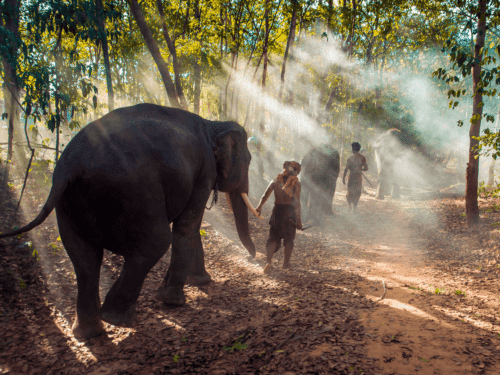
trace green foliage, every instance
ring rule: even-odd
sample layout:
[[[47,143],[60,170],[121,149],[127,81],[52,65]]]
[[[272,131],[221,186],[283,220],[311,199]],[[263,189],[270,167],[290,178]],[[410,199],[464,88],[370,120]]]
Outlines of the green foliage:
[[[448,55],[450,63],[447,67],[438,67],[431,75],[437,79],[443,82],[448,89],[447,94],[450,100],[449,107],[453,109],[458,107],[463,97],[470,104],[469,98],[474,96],[470,82],[474,67],[478,61],[474,55],[475,51],[472,40],[477,37],[478,33],[476,22],[479,12],[477,0],[450,0],[444,2],[438,12],[447,16],[456,24],[456,29],[443,44],[442,52]],[[500,81],[500,47],[499,38],[500,14],[498,10],[500,6],[500,1],[493,0],[488,2],[486,16],[487,32],[485,36],[485,46],[479,51],[481,58],[480,64],[481,69],[477,91],[484,98],[498,98]],[[481,114],[472,114],[469,120],[472,125],[484,118],[487,122],[494,122],[494,115],[486,111]],[[484,108],[484,102],[478,104],[478,108]],[[459,120],[458,125],[463,127],[463,120]]]
[[[223,349],[229,352],[238,351],[246,349],[248,346],[248,344],[241,343],[240,340],[245,336],[241,336],[230,346],[224,346]],[[262,354],[266,352],[261,353]]]
[[[25,289],[27,286],[26,282],[21,278],[18,278],[18,285],[20,286],[21,290]]]

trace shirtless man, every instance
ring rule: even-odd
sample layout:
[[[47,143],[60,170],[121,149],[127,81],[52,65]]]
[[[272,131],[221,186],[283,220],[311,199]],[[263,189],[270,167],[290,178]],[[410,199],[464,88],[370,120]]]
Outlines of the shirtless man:
[[[284,270],[290,268],[290,260],[294,244],[294,240],[296,233],[296,229],[302,230],[300,198],[301,184],[298,180],[297,176],[300,172],[301,168],[300,164],[294,161],[285,161],[283,165],[284,172],[272,180],[260,201],[256,210],[260,215],[263,206],[273,192],[275,197],[275,203],[269,223],[270,225],[270,233],[266,245],[267,263],[264,269],[264,273],[269,274],[271,270],[272,255],[279,250],[281,246],[281,240],[284,239],[284,248],[285,254],[283,266]]]
[[[349,170],[350,172],[348,183],[348,191],[346,197],[349,205],[349,209],[351,209],[351,204],[353,205],[352,212],[356,209],[358,203],[361,195],[362,189],[362,171],[367,171],[368,169],[367,163],[365,157],[359,153],[361,146],[357,141],[352,144],[352,154],[347,160],[346,167],[344,171],[343,179],[343,183],[345,186],[345,178]]]

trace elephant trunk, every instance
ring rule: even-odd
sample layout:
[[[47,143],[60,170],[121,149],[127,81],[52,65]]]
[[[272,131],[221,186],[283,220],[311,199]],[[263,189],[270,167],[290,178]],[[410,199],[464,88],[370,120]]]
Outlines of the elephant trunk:
[[[229,194],[235,220],[237,232],[240,239],[243,245],[248,251],[253,258],[256,254],[255,246],[250,236],[249,226],[248,219],[248,208],[242,195],[242,194],[236,191],[234,191]]]

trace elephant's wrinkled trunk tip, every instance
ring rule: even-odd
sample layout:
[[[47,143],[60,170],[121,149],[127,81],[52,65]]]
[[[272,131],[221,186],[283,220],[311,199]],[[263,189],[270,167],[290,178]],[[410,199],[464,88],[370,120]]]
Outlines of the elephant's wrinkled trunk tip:
[[[241,193],[241,195],[245,203],[254,216],[263,220],[265,220],[265,218],[260,215],[255,209],[250,202],[247,194],[245,193]]]

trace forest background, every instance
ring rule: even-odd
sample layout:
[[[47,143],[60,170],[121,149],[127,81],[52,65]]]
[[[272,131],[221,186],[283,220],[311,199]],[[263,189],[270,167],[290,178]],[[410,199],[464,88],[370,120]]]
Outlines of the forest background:
[[[4,187],[8,184],[11,164],[22,175],[27,166],[35,175],[51,169],[69,140],[80,128],[115,108],[146,102],[186,109],[209,119],[238,121],[255,140],[252,151],[257,161],[257,178],[272,179],[270,166],[291,158],[298,160],[313,146],[330,143],[340,151],[343,166],[352,141],[358,141],[370,152],[374,138],[387,129],[396,128],[404,132],[406,145],[424,159],[438,161],[453,160],[466,182],[466,209],[468,225],[475,225],[480,217],[477,203],[480,153],[487,154],[487,166],[499,155],[500,0],[316,0],[205,1],[201,0],[147,1],[60,0],[42,1],[1,0],[0,5],[0,41],[3,106],[0,127],[0,159],[8,165],[1,180]],[[265,169],[264,160],[271,161]]]

